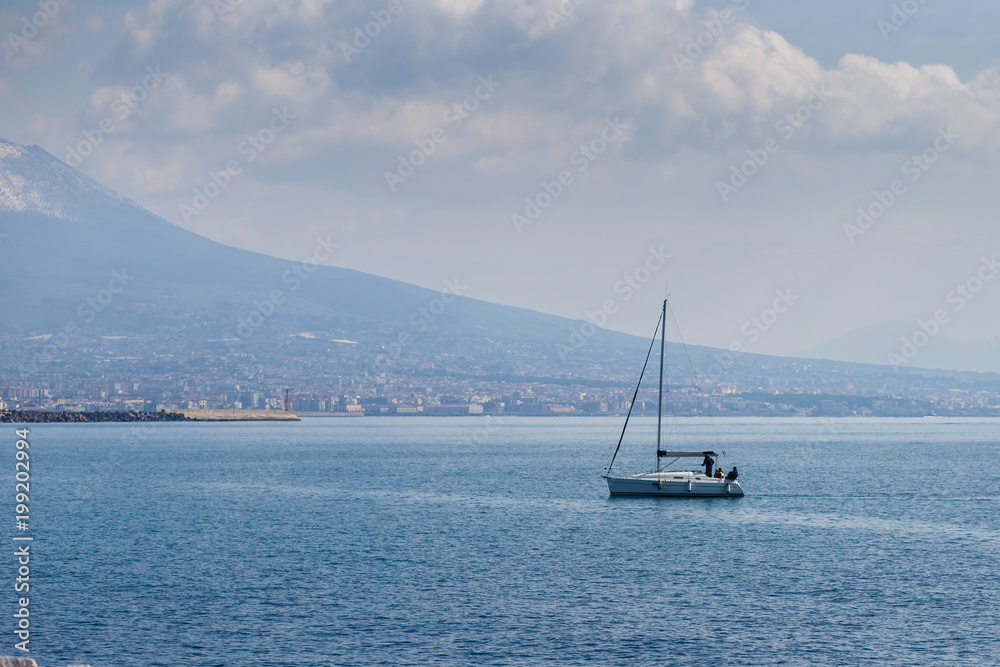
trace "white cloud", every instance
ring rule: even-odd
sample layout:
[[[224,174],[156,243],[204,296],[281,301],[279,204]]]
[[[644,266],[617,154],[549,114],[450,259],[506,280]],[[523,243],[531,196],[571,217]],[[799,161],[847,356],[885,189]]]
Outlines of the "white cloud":
[[[242,96],[243,86],[238,82],[226,80],[219,83],[205,94],[201,94],[192,90],[183,74],[170,74],[161,86],[150,94],[150,99],[138,107],[137,113],[146,119],[148,124],[172,132],[178,132],[184,134],[197,135],[223,126],[228,112],[235,110]]]
[[[210,5],[180,0],[153,0],[144,11],[128,13],[118,48],[127,47],[131,63],[161,62],[174,73],[136,111],[142,127],[128,126],[132,154],[143,155],[142,145],[161,143],[164,135],[185,148],[156,158],[182,161],[169,168],[196,180],[206,165],[226,159],[242,136],[257,130],[274,106],[289,106],[298,117],[272,155],[314,161],[330,169],[370,170],[378,181],[388,156],[413,149],[413,142],[440,126],[450,105],[468,95],[480,76],[493,73],[505,85],[439,148],[432,162],[474,180],[488,174],[546,176],[605,118],[619,116],[631,124],[633,141],[615,160],[638,160],[673,183],[677,178],[679,152],[699,150],[723,160],[773,133],[776,119],[804,102],[816,85],[831,91],[831,101],[816,116],[795,149],[819,154],[847,146],[863,151],[886,151],[894,145],[923,145],[934,128],[951,124],[984,140],[1000,108],[1000,76],[990,70],[965,83],[946,65],[915,67],[852,54],[827,69],[797,46],[738,13],[690,65],[679,70],[674,59],[688,37],[705,30],[704,20],[719,19],[719,12],[694,16],[690,0],[665,3],[648,0],[579,4],[571,21],[551,30],[544,13],[561,5],[554,0],[503,0],[493,5],[475,0],[441,0],[431,5],[411,5],[351,63],[345,63],[331,36],[346,34],[369,15],[359,6],[289,0],[245,0],[220,18]],[[133,84],[140,71],[133,65],[119,73],[121,84],[99,88],[91,95],[86,120]],[[194,158],[215,146],[220,154]],[[496,35],[516,35],[498,42]]]
[[[466,18],[477,12],[483,3],[483,0],[436,0],[437,6],[447,13],[458,18]]]
[[[864,55],[845,55],[835,68],[827,68],[775,32],[758,26],[740,12],[689,66],[679,71],[674,59],[686,39],[705,30],[704,19],[717,20],[722,14],[693,15],[691,1],[626,0],[616,4],[580,3],[569,21],[552,30],[545,13],[561,6],[556,0],[504,0],[492,6],[477,0],[439,0],[432,5],[410,6],[351,63],[345,63],[329,36],[347,34],[368,17],[359,7],[319,1],[244,0],[220,18],[210,5],[179,0],[153,0],[144,11],[127,13],[121,40],[140,61],[170,62],[178,71],[142,110],[150,129],[191,134],[245,130],[274,104],[294,104],[301,117],[295,131],[316,140],[313,149],[318,155],[340,142],[406,145],[437,125],[447,104],[465,94],[485,61],[508,85],[442,154],[482,164],[519,164],[518,156],[562,153],[575,130],[612,114],[634,119],[645,159],[668,160],[683,144],[721,152],[771,131],[776,118],[800,105],[820,83],[833,93],[831,102],[809,127],[816,151],[831,145],[883,150],[886,143],[922,140],[929,128],[953,124],[984,138],[1000,111],[1000,76],[990,70],[965,83],[946,65],[888,64]],[[495,41],[503,25],[520,33],[523,40]],[[477,127],[489,125],[497,141],[473,140]],[[463,21],[462,38],[454,36],[452,18]],[[479,156],[455,148],[475,145],[485,152]]]
[[[678,13],[684,16],[688,16],[694,4],[694,0],[674,0],[674,7]]]
[[[4,63],[7,68],[12,70],[28,68],[48,63],[57,41],[74,30],[64,25],[64,15],[68,9],[73,8],[72,4],[54,3],[45,7],[28,5],[22,5],[23,12],[12,7],[0,12],[0,39],[4,53]]]
[[[926,65],[918,68],[905,63],[886,64],[867,56],[848,55],[841,59],[838,69],[827,73],[826,77],[837,98],[828,121],[831,136],[861,146],[887,138],[909,138],[916,134],[924,135],[938,127],[954,126],[957,131],[988,143],[979,147],[992,150],[998,142],[991,128],[1000,114],[998,77],[994,71],[986,71],[979,75],[972,84],[964,84],[951,68],[943,65]],[[974,144],[965,141],[964,145],[969,150]]]
[[[255,67],[250,74],[257,92],[266,97],[273,100],[303,104],[322,99],[326,94],[331,84],[329,75],[322,69],[308,66],[300,61],[282,63],[274,67],[261,66]]]
[[[854,327],[900,301],[867,296],[887,275],[902,276],[913,267],[905,245],[992,238],[989,195],[1000,112],[1000,73],[990,68],[971,75],[943,64],[892,62],[867,54],[819,53],[813,44],[791,42],[747,15],[739,14],[680,71],[674,55],[713,18],[687,0],[633,0],[580,2],[572,18],[552,28],[545,11],[558,10],[561,0],[414,0],[348,64],[338,45],[385,3],[313,0],[242,0],[220,17],[209,0],[156,0],[126,15],[121,34],[94,74],[98,86],[75,113],[25,107],[20,120],[39,144],[48,135],[75,141],[144,77],[146,67],[160,65],[170,76],[81,165],[90,174],[179,222],[177,205],[236,153],[238,143],[261,128],[275,107],[289,107],[297,118],[196,222],[199,230],[258,250],[297,253],[285,238],[330,221],[358,238],[354,267],[427,282],[456,256],[469,265],[483,296],[575,316],[594,305],[584,284],[605,288],[594,267],[630,266],[645,239],[669,237],[677,249],[678,271],[691,311],[700,307],[698,341],[726,345],[738,332],[747,304],[793,277],[808,284],[822,268],[830,294],[815,296],[813,321],[788,336],[804,341]],[[863,255],[845,263],[842,225],[898,172],[902,162],[950,124],[963,138],[952,153],[865,236]],[[508,215],[555,173],[606,118],[618,116],[630,124],[629,140],[589,169],[523,238],[512,234]],[[738,161],[821,84],[831,100],[725,208],[713,186]],[[388,193],[382,173],[443,122],[443,114],[490,73],[504,85],[441,144],[418,173],[394,194]],[[11,72],[3,101],[32,98],[30,73]],[[100,63],[100,54],[87,50],[72,57]],[[50,55],[39,41],[38,63]],[[65,141],[49,138],[48,146],[59,150]],[[614,326],[630,329],[630,314]]]
[[[127,41],[132,55],[138,58],[143,58],[152,50],[159,40],[166,38],[169,34],[166,25],[166,16],[168,11],[180,9],[184,5],[184,0],[154,0],[147,5],[146,11],[129,11],[125,13],[123,23],[122,38]]]
[[[28,68],[48,63],[51,51],[49,40],[39,37],[29,40],[24,40],[18,35],[12,42],[9,33],[3,41],[4,63],[7,68],[12,70]]]
[[[128,196],[141,199],[145,196],[167,193],[174,193],[186,188],[192,175],[188,173],[188,165],[196,161],[196,156],[190,155],[187,148],[168,146],[154,151],[147,148],[140,149],[128,138],[115,138],[115,141],[106,141],[85,163],[88,173],[101,183],[116,183],[116,188]]]

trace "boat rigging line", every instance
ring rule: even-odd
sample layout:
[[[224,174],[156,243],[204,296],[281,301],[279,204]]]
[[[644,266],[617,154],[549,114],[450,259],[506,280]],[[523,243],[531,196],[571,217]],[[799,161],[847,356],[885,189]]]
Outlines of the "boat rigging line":
[[[652,338],[636,387],[626,418],[621,435],[610,464],[607,469],[609,473],[618,454],[626,431],[631,413],[634,406],[644,373],[648,363],[653,346],[656,341],[656,334],[660,329],[661,323],[665,328],[664,316],[661,314]]]
[[[660,366],[659,373],[658,408],[657,423],[657,438],[656,469],[658,473],[661,469],[660,460],[664,453],[661,447],[661,433],[663,394],[663,380],[665,361],[665,337],[666,323],[667,299],[664,298],[661,316],[663,323],[661,330]]]
[[[671,305],[667,302],[666,307],[669,312],[670,320],[678,337],[678,341],[687,360],[692,377],[693,379],[696,374],[704,378],[699,369],[695,367],[689,351],[679,327],[678,323]],[[707,415],[709,424],[715,437],[717,443],[721,446],[723,443],[721,437],[718,432],[714,418],[710,414]],[[725,456],[725,451],[720,449],[720,458]]]

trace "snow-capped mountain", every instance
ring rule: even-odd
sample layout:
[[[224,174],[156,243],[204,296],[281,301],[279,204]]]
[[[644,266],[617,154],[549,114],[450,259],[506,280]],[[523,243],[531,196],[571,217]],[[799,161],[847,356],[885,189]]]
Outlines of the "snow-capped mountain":
[[[85,220],[109,206],[124,206],[140,209],[134,202],[99,184],[75,169],[69,167],[37,145],[25,146],[0,139],[0,212],[17,213],[39,213],[66,220]]]
[[[25,146],[0,140],[0,311],[18,315],[5,322],[4,330],[22,332],[27,337],[54,334],[70,326],[80,338],[103,327],[118,333],[143,332],[168,339],[182,331],[208,339],[229,338],[249,318],[256,324],[247,341],[275,344],[289,331],[337,330],[352,341],[392,329],[429,331],[422,339],[430,341],[434,329],[468,333],[480,337],[491,331],[507,340],[532,339],[548,352],[568,337],[572,321],[549,315],[475,300],[456,294],[447,295],[447,317],[420,314],[441,299],[438,291],[318,262],[337,262],[337,243],[328,235],[306,242],[305,259],[297,263],[223,245],[170,223],[80,173],[37,146]],[[623,334],[600,331],[591,342],[607,339],[618,345],[641,345],[642,341]],[[90,301],[109,292],[109,281],[120,293],[94,318]],[[116,276],[130,276],[124,289]],[[383,345],[384,332],[375,340]]]
[[[326,264],[339,259],[336,241],[327,234],[313,240],[300,261],[281,259],[226,246],[169,223],[68,166],[40,148],[1,141],[0,146],[0,312],[5,313],[0,331],[0,373],[21,372],[25,359],[43,358],[38,371],[79,379],[103,377],[111,359],[103,341],[125,339],[143,343],[114,358],[137,377],[157,377],[163,372],[201,375],[204,363],[244,359],[251,351],[274,365],[239,371],[279,375],[291,366],[316,367],[316,372],[368,378],[383,371],[377,360],[387,358],[410,374],[433,375],[446,360],[466,378],[472,369],[481,375],[522,378],[540,371],[562,379],[603,376],[611,369],[626,368],[649,348],[646,340],[543,313],[476,300],[462,295],[464,278],[445,274],[446,293]],[[746,353],[732,369],[756,380],[789,360]],[[688,347],[697,368],[709,369],[728,353],[697,346]],[[825,368],[845,369],[839,362],[808,362],[817,374]],[[886,371],[874,365],[863,371],[883,377]]]

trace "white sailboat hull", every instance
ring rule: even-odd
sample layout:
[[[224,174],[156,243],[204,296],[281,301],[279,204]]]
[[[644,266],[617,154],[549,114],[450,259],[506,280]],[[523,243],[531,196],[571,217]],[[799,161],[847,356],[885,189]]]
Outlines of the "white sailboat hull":
[[[611,495],[628,496],[700,497],[740,497],[745,494],[738,481],[732,481],[707,477],[703,474],[686,471],[663,471],[629,476],[605,476]]]
[[[680,471],[661,470],[662,461],[671,459],[675,461],[682,458],[702,458],[706,473],[710,472],[719,455],[711,450],[697,450],[675,451],[662,448],[662,424],[664,393],[664,369],[666,353],[665,345],[668,301],[664,298],[661,316],[654,333],[617,446],[605,476],[611,496],[713,497],[740,497],[744,495],[743,489],[736,479],[738,472],[735,465],[731,471],[732,479],[718,479],[692,470]],[[633,475],[613,475],[614,463],[622,444],[628,424],[658,332],[660,338],[659,379],[656,442],[657,468],[655,472]]]

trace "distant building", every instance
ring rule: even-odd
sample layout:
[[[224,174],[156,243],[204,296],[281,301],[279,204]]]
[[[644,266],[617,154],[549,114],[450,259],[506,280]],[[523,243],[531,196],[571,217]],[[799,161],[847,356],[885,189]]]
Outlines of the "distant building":
[[[434,416],[457,416],[483,413],[482,405],[476,404],[444,404],[442,405],[427,405],[423,406],[423,414]]]

